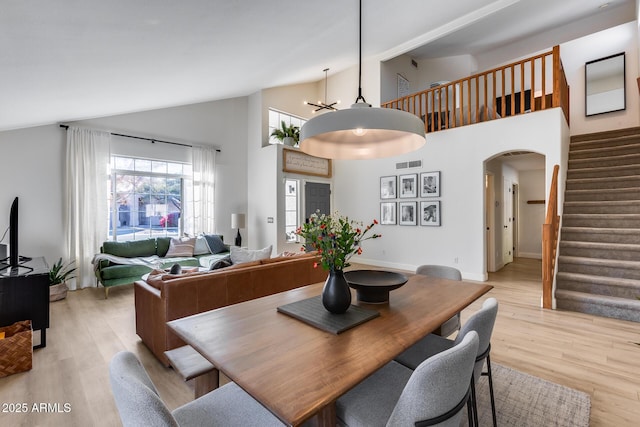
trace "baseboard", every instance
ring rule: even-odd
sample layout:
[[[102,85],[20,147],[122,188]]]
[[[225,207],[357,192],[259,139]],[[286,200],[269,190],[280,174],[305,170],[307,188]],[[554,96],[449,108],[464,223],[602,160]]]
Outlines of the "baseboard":
[[[541,253],[535,253],[519,252],[518,255],[519,258],[525,258],[538,259],[542,259],[542,257]]]

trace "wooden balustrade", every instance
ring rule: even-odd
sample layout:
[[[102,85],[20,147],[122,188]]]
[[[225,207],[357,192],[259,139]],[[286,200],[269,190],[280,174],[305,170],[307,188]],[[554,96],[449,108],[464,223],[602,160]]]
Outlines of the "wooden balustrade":
[[[553,282],[555,270],[559,231],[560,218],[558,214],[558,188],[557,181],[559,166],[555,165],[554,167],[545,221],[542,232],[542,270],[543,292],[543,308],[552,308],[553,294]]]
[[[483,121],[552,108],[561,107],[568,124],[569,120],[569,89],[560,58],[559,46],[555,46],[553,50],[461,79],[443,84],[381,104],[385,108],[393,108],[413,113],[425,121],[425,133],[453,128]]]

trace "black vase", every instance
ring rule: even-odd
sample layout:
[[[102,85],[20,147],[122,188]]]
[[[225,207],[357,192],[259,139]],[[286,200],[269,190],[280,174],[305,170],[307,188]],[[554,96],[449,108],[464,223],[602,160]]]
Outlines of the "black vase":
[[[329,275],[322,290],[322,303],[326,310],[335,314],[340,314],[346,312],[350,306],[351,302],[351,292],[342,270],[330,270]]]

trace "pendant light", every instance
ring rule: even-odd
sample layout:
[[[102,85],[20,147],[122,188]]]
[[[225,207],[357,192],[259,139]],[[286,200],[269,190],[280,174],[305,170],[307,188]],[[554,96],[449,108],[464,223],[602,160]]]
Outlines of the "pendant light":
[[[393,109],[371,107],[362,95],[362,0],[359,1],[359,81],[358,96],[354,104],[348,109],[327,112],[309,120],[302,126],[300,133],[300,148],[303,152],[318,157],[334,159],[368,159],[389,157],[414,151],[425,144],[425,133],[423,121],[413,114]]]
[[[325,72],[325,82],[324,93],[325,91],[324,98],[324,102],[320,101],[319,100],[317,104],[305,101],[304,104],[313,106],[317,108],[312,112],[314,113],[326,109],[332,111],[336,111],[335,105],[341,101],[336,101],[330,104],[327,103],[327,98],[328,76],[328,72],[329,68],[325,68],[323,71]]]

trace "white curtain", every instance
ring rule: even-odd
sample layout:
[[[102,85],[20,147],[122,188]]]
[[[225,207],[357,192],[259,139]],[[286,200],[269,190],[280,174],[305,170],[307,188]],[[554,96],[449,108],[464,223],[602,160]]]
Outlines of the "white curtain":
[[[111,135],[105,132],[82,128],[69,127],[67,131],[66,170],[66,189],[65,236],[67,236],[67,259],[75,260],[77,279],[68,283],[70,289],[75,289],[96,286],[96,281],[91,260],[107,237],[108,206],[107,199],[107,188],[110,142]]]
[[[191,188],[184,188],[187,192],[187,198],[191,203],[187,203],[187,209],[191,208],[191,212],[185,212],[185,220],[188,222],[185,224],[186,232],[191,235],[197,235],[201,233],[213,233],[215,230],[215,217],[214,213],[215,197],[215,180],[216,158],[216,148],[209,146],[193,146],[192,151],[192,166],[193,174]]]

